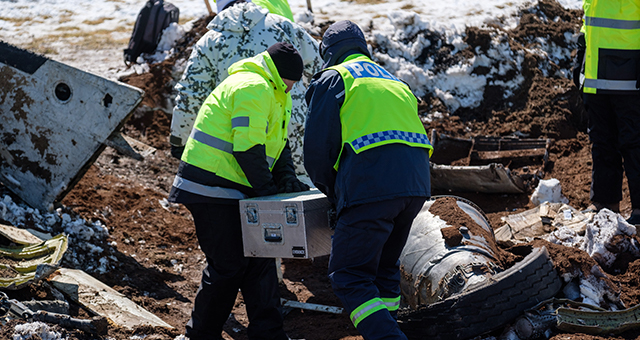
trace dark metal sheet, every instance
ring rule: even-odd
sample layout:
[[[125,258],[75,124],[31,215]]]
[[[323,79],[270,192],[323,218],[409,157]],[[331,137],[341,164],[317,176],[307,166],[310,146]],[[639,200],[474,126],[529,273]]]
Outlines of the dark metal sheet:
[[[0,50],[9,53],[0,59],[0,179],[4,185],[33,207],[44,210],[53,208],[53,203],[62,198],[82,176],[104,148],[104,141],[120,127],[128,116],[142,100],[143,91],[134,87],[107,79],[31,53],[3,43]],[[21,64],[20,55],[27,59]]]

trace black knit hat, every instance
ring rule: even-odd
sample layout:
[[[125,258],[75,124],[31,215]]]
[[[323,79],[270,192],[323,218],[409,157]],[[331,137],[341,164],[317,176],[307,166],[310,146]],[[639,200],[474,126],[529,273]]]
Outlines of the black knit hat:
[[[301,79],[303,71],[303,62],[300,55],[293,45],[287,43],[279,42],[267,48],[267,51],[271,57],[276,67],[281,78],[297,81]]]

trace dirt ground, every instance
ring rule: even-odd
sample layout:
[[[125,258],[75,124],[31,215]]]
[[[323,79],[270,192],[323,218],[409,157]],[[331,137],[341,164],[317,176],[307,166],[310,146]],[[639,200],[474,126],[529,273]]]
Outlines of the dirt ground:
[[[179,44],[176,57],[152,66],[149,73],[125,77],[122,81],[144,89],[145,99],[123,128],[124,134],[158,149],[143,161],[131,160],[108,147],[61,203],[69,210],[89,220],[100,220],[108,227],[114,255],[119,259],[119,268],[103,274],[91,274],[158,316],[175,328],[170,330],[158,328],[142,327],[132,331],[109,327],[109,339],[126,339],[133,335],[146,335],[146,339],[173,339],[184,332],[205,262],[203,254],[199,250],[191,216],[183,206],[165,203],[178,163],[169,153],[168,137],[171,118],[169,101],[176,75],[172,73],[175,61],[189,55],[191,45],[205,32],[204,26],[211,18],[202,18]],[[586,118],[579,93],[571,80],[564,77],[545,76],[539,67],[540,57],[526,53],[522,74],[526,80],[509,100],[509,106],[500,93],[488,86],[485,91],[483,105],[474,109],[461,109],[451,114],[433,94],[421,98],[420,111],[422,117],[436,111],[445,113],[443,118],[431,119],[425,126],[427,132],[434,131],[456,137],[489,136],[505,136],[517,131],[527,134],[529,138],[552,138],[554,142],[549,151],[549,162],[541,169],[542,179],[557,178],[562,186],[563,194],[577,210],[588,206],[591,171],[590,145],[586,133]],[[281,287],[281,297],[292,300],[341,307],[339,300],[333,295],[327,275],[328,256],[311,260],[282,260],[284,283]],[[543,0],[538,5],[538,10],[556,21],[544,24],[535,13],[523,14],[519,25],[506,33],[517,43],[511,47],[523,49],[536,37],[544,37],[566,46],[564,31],[578,31],[582,12],[562,9],[555,1]],[[362,339],[345,314],[340,315],[299,309],[293,309],[285,316],[285,329],[291,338],[313,340],[349,340]],[[453,194],[469,199],[484,211],[494,229],[502,226],[501,217],[533,208],[528,194],[516,195],[433,192],[434,195]],[[604,268],[612,285],[619,288],[621,300],[628,308],[640,303],[640,260],[626,257],[616,262],[612,268]],[[557,245],[547,244],[556,268],[561,274],[575,267],[592,266],[596,263],[583,252]],[[240,293],[232,314],[225,327],[224,339],[246,340],[247,319]],[[484,49],[490,40],[490,31],[469,27],[466,37],[469,49],[458,52],[458,58],[473,56],[476,45]],[[36,285],[10,294],[18,299],[47,298],[51,295],[44,285]],[[551,339],[597,339],[612,338],[578,334],[554,334]],[[70,339],[92,339],[91,335],[59,328]],[[630,211],[629,193],[625,181],[622,215],[626,217]],[[10,339],[13,321],[0,330],[0,338]],[[629,331],[616,337],[620,339],[636,339],[640,331]],[[448,57],[449,51],[445,46],[433,53]],[[78,310],[78,315],[86,317],[86,312]],[[502,330],[497,330],[491,335],[498,336]],[[331,23],[318,23],[322,28]],[[567,65],[550,65],[559,68]]]

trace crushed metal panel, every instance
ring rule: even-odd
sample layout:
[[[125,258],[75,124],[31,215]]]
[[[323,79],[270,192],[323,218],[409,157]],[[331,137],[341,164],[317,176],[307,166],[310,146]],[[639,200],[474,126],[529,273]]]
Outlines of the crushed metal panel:
[[[512,175],[511,171],[500,164],[495,163],[484,166],[456,166],[431,164],[431,186],[432,190],[446,190],[461,192],[497,193],[508,194],[520,194],[526,192],[526,186],[524,181],[520,177]]]
[[[437,164],[451,164],[456,161],[462,160],[466,160],[469,165],[487,165],[493,163],[501,163],[512,167],[526,165],[533,165],[544,166],[548,160],[548,149],[553,141],[550,139],[524,139],[513,137],[503,137],[481,136],[467,139],[465,138],[457,138],[442,134],[438,134],[433,130],[432,135],[434,151],[432,156],[431,161]]]
[[[470,165],[484,165],[492,163],[500,163],[514,167],[525,165],[544,165],[548,160],[548,149],[552,142],[552,139],[524,139],[509,137],[477,137],[473,139],[473,146],[470,153]]]
[[[437,164],[450,164],[458,159],[468,158],[473,146],[473,139],[454,138],[443,134],[437,134],[435,130],[432,130],[432,140],[431,142],[434,149],[429,161],[431,161]]]
[[[112,147],[117,151],[127,156],[140,161],[152,154],[156,151],[156,149],[141,142],[135,139],[128,137],[116,132],[109,137],[105,142],[106,145]]]
[[[554,140],[548,139],[523,139],[515,137],[497,137],[485,136],[470,138],[456,138],[432,131],[432,143],[434,150],[431,160],[432,189],[463,192],[514,194],[527,193],[534,179],[542,177],[548,160],[548,149]],[[508,168],[516,169],[522,167],[526,174],[516,175]]]
[[[48,276],[52,272],[51,267],[56,269],[68,247],[68,240],[66,235],[60,234],[46,241],[36,244],[24,246],[17,246],[11,247],[7,246],[0,247],[0,288],[15,290],[20,289],[32,283]]]
[[[632,329],[636,329],[640,328],[640,305],[636,305],[628,309],[615,311],[588,310],[581,310],[563,307],[557,308],[557,322],[556,327],[561,330],[567,332],[601,335],[619,334]]]
[[[0,235],[4,237],[10,241],[17,244],[24,245],[38,244],[44,241],[27,230],[28,229],[18,228],[13,226],[0,223]]]
[[[343,308],[339,307],[325,305],[309,303],[290,300],[283,299],[281,298],[282,307],[287,308],[296,308],[316,311],[337,314],[343,314]]]
[[[128,116],[142,100],[143,93],[140,89],[86,72],[32,53],[0,41],[0,179],[4,185],[33,207],[43,210],[49,209],[55,201],[60,200],[82,176],[104,148],[104,142],[112,133],[120,128]]]
[[[84,272],[80,270],[61,268],[53,275],[48,280],[55,288],[61,291],[67,296],[93,313],[110,319],[114,323],[121,327],[131,329],[143,325],[149,325],[155,327],[164,327],[172,329],[173,327],[158,317],[124,296],[124,295]]]

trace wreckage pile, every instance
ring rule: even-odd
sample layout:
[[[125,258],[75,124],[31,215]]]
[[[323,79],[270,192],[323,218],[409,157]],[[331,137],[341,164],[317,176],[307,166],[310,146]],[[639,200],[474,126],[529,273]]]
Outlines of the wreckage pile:
[[[450,192],[445,186],[434,189],[434,195],[457,195],[477,204],[494,230],[505,269],[513,266],[536,247],[546,247],[563,287],[556,297],[571,298],[612,312],[640,304],[640,265],[636,230],[622,224],[617,216],[604,213],[595,217],[580,213],[588,204],[591,164],[585,117],[578,92],[569,76],[575,44],[573,37],[579,28],[581,12],[563,9],[556,1],[544,0],[520,12],[519,24],[510,30],[495,23],[482,28],[468,27],[462,42],[430,29],[410,30],[418,16],[393,17],[396,33],[392,38],[377,34],[375,26],[366,31],[376,59],[386,66],[416,64],[414,78],[406,79],[421,97],[420,112],[429,135],[442,141],[479,145],[478,140],[487,137],[513,141],[525,139],[543,141],[536,153],[520,157],[513,151],[490,159],[487,155],[498,150],[471,150],[459,157],[439,160],[439,166],[485,166],[496,161],[516,179],[522,192],[500,193],[464,192],[463,187]],[[60,262],[61,267],[83,271],[175,328],[109,325],[105,339],[128,339],[135,335],[155,339],[177,339],[183,331],[204,263],[187,210],[166,200],[178,162],[170,156],[168,146],[172,88],[193,43],[203,34],[209,18],[202,18],[178,44],[174,57],[150,66],[149,72],[127,76],[121,81],[145,90],[144,100],[122,129],[123,134],[156,149],[139,162],[107,147],[62,201],[62,206],[50,212],[34,210],[4,188],[0,197],[1,223],[53,235],[68,234],[68,248]],[[327,256],[310,260],[283,260],[283,299],[340,307],[326,276]],[[294,308],[285,316],[285,329],[291,338],[315,339],[361,339],[346,316]],[[22,320],[10,320],[0,331],[0,338],[28,339],[29,334],[45,334],[54,339],[94,339],[90,333],[53,326],[35,326]],[[22,289],[6,291],[9,297],[20,301],[61,299],[50,280],[25,285]],[[557,179],[567,202],[536,205],[529,199],[540,179]],[[246,339],[247,320],[241,295],[225,328],[227,339]],[[546,333],[556,340],[571,332],[572,339],[593,339],[584,328],[560,329],[547,325],[528,336]],[[507,324],[482,336],[516,338],[514,314]],[[93,314],[66,297],[69,315],[88,320]],[[451,79],[464,74],[478,80],[473,90],[456,87]],[[620,336],[629,339],[639,336],[640,331],[632,327]],[[625,185],[622,213],[630,211],[628,190]],[[558,309],[558,302],[541,307],[539,312]],[[329,23],[315,23],[318,32]],[[416,53],[404,53],[411,46]]]

